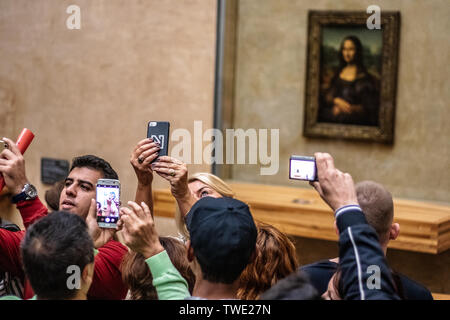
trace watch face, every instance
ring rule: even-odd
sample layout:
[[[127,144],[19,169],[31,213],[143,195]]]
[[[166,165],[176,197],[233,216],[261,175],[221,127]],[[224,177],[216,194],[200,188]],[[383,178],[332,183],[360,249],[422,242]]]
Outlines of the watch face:
[[[27,197],[32,199],[37,197],[37,192],[36,188],[32,185],[31,184],[27,184],[25,187],[25,191],[24,192],[26,193]]]

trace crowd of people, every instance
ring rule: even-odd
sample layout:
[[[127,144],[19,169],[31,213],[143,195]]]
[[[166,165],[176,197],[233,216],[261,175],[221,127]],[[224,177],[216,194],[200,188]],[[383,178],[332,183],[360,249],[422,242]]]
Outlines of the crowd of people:
[[[25,160],[11,139],[4,138],[10,147],[0,152],[0,171],[11,194],[26,229],[0,227],[0,299],[110,299],[114,300],[229,299],[253,300],[282,299],[310,300],[327,299],[363,300],[368,299],[432,299],[430,292],[423,286],[390,269],[385,255],[388,243],[395,240],[401,227],[393,221],[394,208],[391,194],[380,184],[369,181],[354,184],[351,175],[336,168],[331,154],[315,153],[318,180],[310,183],[334,212],[336,232],[339,236],[339,256],[299,267],[295,246],[288,236],[273,226],[253,219],[250,207],[235,197],[232,187],[218,177],[209,173],[196,173],[188,176],[188,166],[178,159],[158,155],[159,145],[150,139],[141,140],[132,151],[130,162],[138,180],[135,199],[120,208],[120,217],[116,229],[99,227],[97,221],[96,183],[98,179],[118,179],[117,173],[106,160],[93,155],[85,155],[74,158],[67,178],[45,194],[48,209],[36,195],[28,191],[32,186],[26,175]],[[152,184],[155,174],[168,181],[172,194],[176,200],[176,222],[180,237],[165,237],[158,234],[153,216]],[[376,279],[367,271],[376,267]]]

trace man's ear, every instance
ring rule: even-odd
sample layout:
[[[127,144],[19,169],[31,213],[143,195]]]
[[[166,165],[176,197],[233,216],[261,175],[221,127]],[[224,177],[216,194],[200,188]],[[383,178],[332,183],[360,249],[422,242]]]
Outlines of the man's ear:
[[[189,239],[186,243],[186,246],[187,258],[189,262],[193,262],[195,258],[193,247],[191,246],[191,242]]]
[[[91,263],[86,265],[82,272],[82,274],[81,276],[84,283],[88,283],[88,284],[92,283],[94,271],[94,263]]]
[[[390,229],[389,236],[389,240],[396,240],[399,235],[400,231],[400,225],[397,223],[393,223]]]

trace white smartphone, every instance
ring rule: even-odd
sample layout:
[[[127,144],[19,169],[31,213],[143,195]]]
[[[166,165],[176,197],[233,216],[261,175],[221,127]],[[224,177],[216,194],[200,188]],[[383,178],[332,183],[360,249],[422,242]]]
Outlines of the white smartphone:
[[[96,187],[96,192],[97,220],[99,227],[106,228],[116,228],[119,219],[120,201],[120,181],[113,179],[98,179]]]
[[[292,155],[290,158],[289,172],[290,172],[289,178],[297,180],[316,181],[318,180],[317,173],[316,163],[314,157],[300,156]]]

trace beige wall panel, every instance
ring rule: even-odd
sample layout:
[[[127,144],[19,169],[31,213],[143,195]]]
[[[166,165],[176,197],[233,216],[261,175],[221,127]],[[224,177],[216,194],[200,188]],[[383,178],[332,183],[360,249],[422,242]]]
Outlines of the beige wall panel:
[[[204,129],[212,126],[213,106],[216,17],[216,1],[200,0],[179,1],[139,0],[53,1],[4,0],[0,2],[0,103],[1,111],[0,134],[16,138],[22,128],[27,127],[35,133],[36,137],[26,154],[27,172],[29,179],[37,186],[42,200],[46,186],[40,183],[40,157],[51,157],[70,160],[76,155],[95,154],[109,160],[118,173],[123,186],[122,201],[133,199],[137,180],[129,163],[129,156],[136,143],[146,136],[146,128],[148,120],[167,120],[171,122],[171,129],[184,128],[192,131],[194,120],[202,120]],[[76,3],[81,9],[81,30],[66,29],[66,7]],[[205,164],[191,167],[191,171],[210,171],[210,166]],[[167,187],[166,182],[157,176],[154,187]]]

